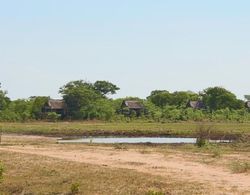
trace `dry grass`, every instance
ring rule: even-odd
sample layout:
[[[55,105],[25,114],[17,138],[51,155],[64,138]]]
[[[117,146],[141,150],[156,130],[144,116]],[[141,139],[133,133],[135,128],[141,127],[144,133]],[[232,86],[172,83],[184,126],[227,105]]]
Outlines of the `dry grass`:
[[[0,151],[0,159],[3,163],[5,168],[3,183],[0,186],[0,191],[4,194],[19,194],[23,192],[25,194],[66,194],[72,192],[72,186],[79,186],[79,194],[213,194],[214,192],[209,184],[203,184],[195,182],[190,182],[182,179],[181,175],[178,177],[169,178],[152,175],[128,169],[121,169],[104,166],[93,165],[76,162],[71,162],[54,158],[44,157],[35,155],[21,154]],[[190,162],[197,162],[211,166],[218,167],[222,167],[229,170],[232,168],[230,163],[237,159],[241,162],[247,162],[249,159],[249,145],[220,144],[213,146],[221,152],[219,156],[210,148],[199,148],[193,145],[141,145],[118,144],[114,145],[98,145],[92,144],[88,145],[82,144],[77,145],[73,144],[65,145],[55,144],[55,139],[35,136],[9,136],[3,136],[3,147],[7,145],[37,145],[34,147],[55,147],[61,150],[67,151],[82,150],[90,148],[94,149],[100,147],[104,149],[125,152],[132,149],[137,151],[142,154],[161,153],[167,158],[172,155],[178,155]],[[243,172],[247,174],[249,170]]]
[[[0,152],[0,158],[5,165],[6,169],[3,182],[0,186],[0,191],[4,194],[62,194],[71,193],[72,185],[79,184],[79,194],[146,194],[152,190],[166,194],[204,194],[208,192],[201,184],[176,181],[171,178],[167,180],[160,177],[150,175],[136,172],[131,170],[123,169],[112,169],[101,166],[95,166],[87,164],[64,161],[52,158],[42,157],[34,155],[29,155],[4,152]]]
[[[250,172],[250,162],[248,161],[235,161],[231,163],[230,166],[231,169],[233,173],[245,173]]]

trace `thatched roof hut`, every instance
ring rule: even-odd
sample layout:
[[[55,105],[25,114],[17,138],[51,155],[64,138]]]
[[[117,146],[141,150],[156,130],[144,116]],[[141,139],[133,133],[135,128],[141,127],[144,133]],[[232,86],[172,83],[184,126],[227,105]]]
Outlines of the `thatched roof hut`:
[[[126,107],[130,109],[138,110],[139,108],[139,110],[144,108],[144,107],[139,101],[131,100],[124,100],[122,104],[122,108]]]
[[[60,99],[49,99],[48,102],[46,102],[43,108],[43,112],[56,112],[58,114],[65,115],[67,111],[67,106],[64,100]]]
[[[122,102],[121,109],[121,113],[123,113],[125,115],[131,115],[132,113],[136,113],[136,116],[140,116],[143,112],[144,110],[144,106],[139,101],[133,100],[125,100]]]

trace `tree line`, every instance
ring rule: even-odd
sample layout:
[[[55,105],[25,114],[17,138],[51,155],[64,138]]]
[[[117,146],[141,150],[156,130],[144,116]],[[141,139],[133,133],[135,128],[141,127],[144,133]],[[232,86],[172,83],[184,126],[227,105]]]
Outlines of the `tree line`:
[[[224,88],[220,87],[210,87],[198,93],[190,91],[182,91],[170,92],[166,90],[153,90],[146,99],[141,99],[137,97],[128,97],[115,99],[109,98],[120,89],[114,84],[107,81],[98,81],[92,83],[81,80],[76,81],[72,81],[61,87],[59,91],[67,106],[67,114],[62,120],[88,120],[121,121],[142,120],[163,122],[172,121],[239,121],[239,122],[250,121],[250,109],[246,106],[246,102],[237,98],[235,94]],[[43,113],[43,107],[50,98],[46,96],[31,97],[27,99],[10,100],[6,91],[2,89],[0,84],[0,121],[26,121],[39,120],[60,119],[57,113]],[[139,116],[134,114],[133,111],[129,115],[125,115],[120,112],[123,100],[132,100],[140,102],[144,109]],[[198,108],[192,108],[187,104],[191,101],[197,101],[203,105]],[[250,95],[246,95],[245,98],[250,101]]]

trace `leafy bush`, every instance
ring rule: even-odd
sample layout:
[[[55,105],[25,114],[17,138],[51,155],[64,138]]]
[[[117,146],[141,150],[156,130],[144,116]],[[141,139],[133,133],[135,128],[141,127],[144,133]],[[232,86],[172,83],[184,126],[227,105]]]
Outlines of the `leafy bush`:
[[[2,163],[0,161],[0,184],[2,182],[3,178],[4,167]]]
[[[250,171],[250,163],[248,162],[244,162],[236,161],[231,164],[231,169],[233,172],[234,173],[245,173]]]
[[[47,119],[52,122],[56,122],[60,117],[60,114],[58,114],[54,112],[49,112],[47,115]]]
[[[208,140],[205,138],[199,137],[198,139],[197,137],[196,144],[198,147],[203,147],[208,145],[209,144],[209,140]]]
[[[0,121],[4,121],[13,122],[21,121],[21,118],[18,114],[13,111],[7,110],[2,110],[4,111],[0,111]]]
[[[158,191],[151,190],[147,192],[146,195],[164,195],[165,193]]]
[[[210,145],[209,144],[210,134],[212,133],[213,129],[213,127],[211,126],[200,125],[197,130],[197,137],[196,144],[198,147],[202,147]]]
[[[78,183],[74,183],[71,185],[70,192],[71,190],[71,194],[78,194],[80,191],[80,184]]]
[[[222,155],[222,151],[216,143],[216,145],[212,144],[208,145],[210,146],[210,150],[212,153],[212,157],[215,158],[220,158]]]
[[[181,119],[181,110],[176,108],[177,107],[170,106],[166,106],[162,111],[162,117],[169,120],[173,121],[177,121]]]

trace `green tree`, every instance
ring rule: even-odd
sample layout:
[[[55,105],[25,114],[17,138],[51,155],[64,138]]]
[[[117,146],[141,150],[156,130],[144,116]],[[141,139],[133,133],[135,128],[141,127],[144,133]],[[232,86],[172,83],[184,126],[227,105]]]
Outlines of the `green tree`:
[[[156,90],[151,92],[150,96],[147,97],[148,101],[149,100],[157,106],[161,107],[162,108],[166,106],[173,106],[182,107],[182,108],[187,106],[188,101],[193,100],[197,100],[199,99],[199,95],[190,91],[177,91],[173,93],[171,93],[165,90]]]
[[[1,183],[3,179],[4,167],[1,161],[0,162],[0,183]]]
[[[32,101],[24,99],[19,99],[14,101],[13,101],[9,104],[8,109],[10,111],[11,111],[17,115],[19,120],[24,121],[25,121],[32,118],[31,110],[32,106]]]
[[[7,95],[7,91],[2,90],[1,87],[1,82],[0,84],[0,110],[4,110],[8,105],[10,103],[10,99],[5,95]]]
[[[72,81],[66,84],[65,86],[61,87],[59,92],[61,93],[67,105],[68,109],[68,115],[72,117],[74,118],[72,119],[86,119],[90,116],[90,111],[93,111],[94,101],[95,103],[98,99],[103,98],[101,94],[97,92],[91,83],[86,82],[82,80],[77,80],[79,81]]]
[[[95,107],[97,112],[96,112],[97,114],[95,118],[102,120],[111,120],[114,116],[115,115],[115,111],[116,111],[112,103],[112,100],[104,99],[98,99],[95,103]]]
[[[161,107],[162,108],[167,105],[171,105],[172,103],[173,98],[172,94],[165,90],[156,90],[151,92],[150,96],[147,97],[147,99],[151,101],[151,102],[157,106]]]
[[[96,81],[94,84],[94,88],[103,95],[105,96],[106,95],[110,95],[110,94],[112,95],[116,93],[116,91],[120,89],[120,88],[113,84],[107,81]]]
[[[34,118],[38,120],[38,119],[42,119],[42,115],[43,115],[42,111],[42,107],[44,106],[47,101],[48,103],[49,97],[39,96],[35,97],[32,97],[30,98],[33,103],[32,105],[31,112]]]
[[[61,116],[61,115],[54,112],[49,112],[47,115],[47,119],[52,122],[56,122]]]
[[[242,101],[237,99],[235,95],[231,92],[221,87],[213,87],[205,89],[201,95],[202,95],[203,101],[208,108],[212,111],[220,109],[230,108],[231,109],[240,109],[244,107],[244,102]]]
[[[143,103],[145,108],[145,112],[146,112],[145,114],[148,119],[154,119],[156,121],[160,121],[160,119],[162,115],[162,113],[161,108],[160,108],[154,104],[150,101],[145,100]]]
[[[175,121],[180,120],[181,118],[181,110],[176,108],[175,106],[167,106],[163,108],[162,113],[162,117],[168,120]]]
[[[197,100],[199,99],[199,95],[193,92],[189,91],[177,91],[172,94],[173,98],[172,96],[172,105],[179,107],[186,107],[187,103],[191,100]]]

